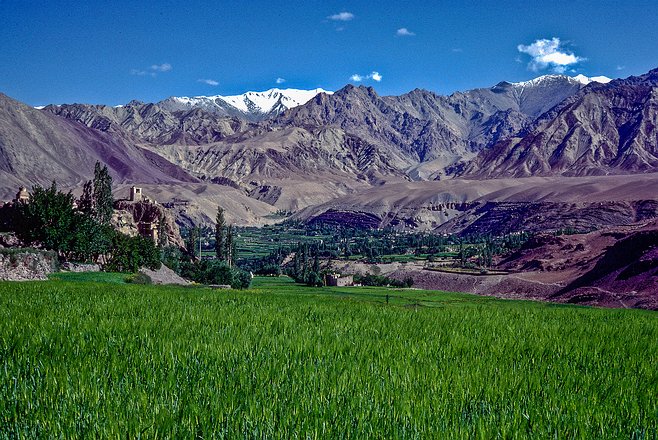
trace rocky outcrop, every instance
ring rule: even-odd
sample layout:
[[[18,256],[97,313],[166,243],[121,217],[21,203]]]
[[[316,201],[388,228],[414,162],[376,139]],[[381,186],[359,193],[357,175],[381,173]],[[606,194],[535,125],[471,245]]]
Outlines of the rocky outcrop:
[[[102,270],[99,264],[82,263],[70,262],[65,262],[61,264],[61,270],[64,271],[77,273],[92,272],[98,272]]]
[[[658,309],[658,224],[654,221],[639,226],[609,228],[585,234],[555,236],[550,234],[539,235],[499,263],[499,267],[507,270],[522,271],[534,280],[560,287],[551,292],[547,289],[542,298],[554,301],[604,306]]]
[[[26,248],[10,248],[5,249],[0,249],[0,280],[7,281],[46,280],[48,275],[56,270],[57,264],[57,257],[54,252],[44,251]]]
[[[185,247],[177,224],[174,217],[170,214],[169,210],[156,202],[119,200],[115,202],[112,223],[117,230],[125,234],[133,236],[140,234],[145,235],[152,230],[156,235],[159,242],[166,246],[171,245],[181,248]]]
[[[658,200],[639,200],[637,201],[581,202],[492,202],[480,203],[461,213],[437,228],[437,232],[457,233],[467,235],[490,235],[497,236],[520,231],[535,232],[563,230],[585,232],[613,225],[630,225],[644,220],[658,218]]]
[[[141,268],[138,272],[142,274],[148,276],[153,284],[176,285],[188,285],[191,283],[187,280],[186,280],[178,275],[172,270],[165,265],[163,263],[158,270],[153,270],[146,268]]]

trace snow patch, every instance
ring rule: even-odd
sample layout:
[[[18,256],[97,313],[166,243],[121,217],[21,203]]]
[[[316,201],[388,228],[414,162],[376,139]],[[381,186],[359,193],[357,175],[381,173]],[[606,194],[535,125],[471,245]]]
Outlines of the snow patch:
[[[320,93],[332,94],[333,92],[319,88],[310,90],[290,89],[282,89],[275,88],[260,92],[251,91],[238,95],[231,95],[225,96],[221,95],[186,97],[170,97],[169,101],[179,105],[183,108],[187,109],[196,107],[211,108],[215,107],[220,108],[227,108],[227,104],[243,113],[256,115],[263,114],[268,114],[274,111],[281,111],[305,104]]]
[[[584,75],[580,74],[572,78],[583,84],[588,84],[592,82],[597,82],[603,84],[605,84],[611,81],[612,79],[605,76],[602,76],[588,77]]]
[[[605,76],[588,77],[581,74],[572,77],[565,75],[552,74],[550,75],[545,75],[526,81],[513,83],[509,83],[516,87],[529,87],[540,86],[547,83],[559,81],[567,81],[573,83],[578,83],[586,85],[592,82],[596,82],[604,84],[613,80]]]

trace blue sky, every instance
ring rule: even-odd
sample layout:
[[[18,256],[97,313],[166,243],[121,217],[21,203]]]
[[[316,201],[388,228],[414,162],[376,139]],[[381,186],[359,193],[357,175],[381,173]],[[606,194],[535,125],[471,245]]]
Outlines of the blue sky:
[[[558,71],[593,76],[625,77],[658,67],[658,1],[474,1],[470,2],[428,1],[222,1],[78,1],[0,0],[0,91],[31,105],[80,102],[116,105],[135,99],[155,102],[169,96],[227,94],[278,87],[338,89],[350,82],[374,86],[380,94],[402,94],[417,87],[443,94],[494,84],[502,80],[519,81]]]

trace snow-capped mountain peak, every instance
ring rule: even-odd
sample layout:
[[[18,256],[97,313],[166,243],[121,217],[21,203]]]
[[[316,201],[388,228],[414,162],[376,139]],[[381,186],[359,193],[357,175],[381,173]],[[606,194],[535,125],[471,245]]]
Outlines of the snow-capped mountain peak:
[[[584,75],[580,74],[573,77],[565,75],[553,74],[548,75],[544,75],[527,81],[513,83],[509,83],[516,87],[529,87],[545,85],[545,84],[560,81],[567,81],[573,83],[578,83],[586,85],[592,82],[598,82],[604,84],[610,82],[610,78],[603,76],[588,77]]]
[[[272,115],[281,113],[286,110],[306,103],[318,94],[323,93],[330,94],[334,93],[320,88],[309,90],[272,88],[263,92],[249,91],[239,95],[224,95],[185,97],[172,97],[158,103],[169,110],[188,110],[194,108],[202,108],[211,112],[229,116],[241,116],[250,119],[261,119]]]
[[[585,85],[586,85],[592,82],[597,82],[603,84],[605,84],[611,81],[612,79],[605,76],[602,76],[588,77],[584,75],[580,74],[573,77],[572,78]]]

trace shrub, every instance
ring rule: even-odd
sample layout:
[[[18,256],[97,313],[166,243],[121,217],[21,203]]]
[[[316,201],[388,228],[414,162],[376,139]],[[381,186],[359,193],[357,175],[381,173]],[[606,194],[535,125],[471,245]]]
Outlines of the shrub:
[[[145,285],[149,285],[153,284],[152,279],[147,275],[143,273],[137,273],[126,277],[125,281],[128,283]]]
[[[196,282],[204,284],[217,284],[230,285],[234,288],[239,289],[249,288],[251,281],[251,273],[238,268],[230,267],[226,262],[218,260],[202,260],[197,262],[186,261],[181,264],[181,276]]]
[[[386,277],[385,276],[366,274],[368,275],[355,275],[354,278],[355,283],[361,284],[365,286],[390,286],[400,288],[407,288],[413,286],[413,279],[410,277],[405,278],[403,281]]]
[[[149,238],[139,236],[131,237],[125,234],[120,233],[116,233],[113,238],[112,243],[112,248],[110,260],[106,266],[106,270],[117,272],[137,272],[140,267],[147,267],[153,270],[159,269],[161,265],[160,258],[160,253],[153,241]]]
[[[175,272],[180,275],[181,271],[181,267],[183,255],[181,251],[178,247],[174,246],[167,246],[161,249],[160,259],[163,264]]]
[[[252,279],[251,273],[241,269],[234,269],[233,277],[233,281],[231,284],[232,288],[239,289],[245,289],[249,288],[251,283]]]

